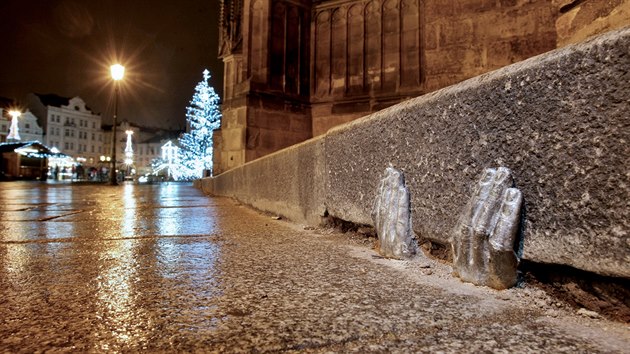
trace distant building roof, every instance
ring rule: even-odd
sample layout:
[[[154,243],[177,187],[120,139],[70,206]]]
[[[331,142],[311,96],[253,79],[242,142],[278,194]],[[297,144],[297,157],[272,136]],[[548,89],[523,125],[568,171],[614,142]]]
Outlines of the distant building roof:
[[[122,120],[124,121],[118,123],[119,130],[121,126],[129,125],[127,126],[132,127],[134,127],[145,132],[153,132],[155,128],[150,128],[144,127],[132,122],[126,121],[128,120]],[[113,125],[111,124],[102,124],[101,128],[106,131],[111,131]]]
[[[15,104],[15,100],[8,98],[0,96],[0,108],[7,109],[13,107]]]
[[[172,131],[170,130],[166,131],[164,131],[142,142],[143,143],[160,143],[165,140],[175,140],[179,137],[182,132],[183,131],[175,130]]]
[[[56,107],[67,106],[69,103],[70,98],[60,96],[55,94],[41,94],[35,93],[35,94],[40,100],[44,106],[52,106]]]

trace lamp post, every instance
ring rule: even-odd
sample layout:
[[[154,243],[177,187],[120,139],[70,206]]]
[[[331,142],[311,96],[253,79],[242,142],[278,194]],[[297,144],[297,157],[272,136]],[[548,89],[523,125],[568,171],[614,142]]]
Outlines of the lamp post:
[[[21,114],[21,112],[16,110],[10,110],[9,114],[12,118],[10,129],[10,131],[7,137],[7,141],[20,141],[21,139],[19,135],[18,120]]]
[[[112,129],[111,150],[112,164],[112,168],[110,172],[110,185],[118,185],[117,179],[116,168],[116,142],[117,119],[118,107],[119,85],[119,81],[123,79],[124,75],[125,68],[119,64],[115,64],[110,67],[112,79],[114,80],[114,88],[115,92],[114,103],[113,125]]]

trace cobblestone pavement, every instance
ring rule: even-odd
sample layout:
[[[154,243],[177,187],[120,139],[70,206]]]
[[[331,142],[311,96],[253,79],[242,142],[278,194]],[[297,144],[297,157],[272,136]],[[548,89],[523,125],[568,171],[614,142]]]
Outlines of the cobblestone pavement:
[[[424,259],[405,262],[377,258],[368,241],[324,229],[309,229],[261,214],[227,199],[206,197],[189,185],[176,184],[107,186],[8,182],[0,184],[0,352],[72,351],[263,352],[293,351],[316,352],[554,352],[580,353],[630,352],[630,330],[626,324],[582,316],[528,286],[501,292],[461,283],[449,275],[449,266]]]

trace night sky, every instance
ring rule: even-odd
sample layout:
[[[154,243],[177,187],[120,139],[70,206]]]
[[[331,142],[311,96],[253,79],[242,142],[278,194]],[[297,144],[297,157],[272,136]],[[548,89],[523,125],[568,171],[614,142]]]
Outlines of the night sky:
[[[194,92],[194,87],[202,78],[202,72],[205,67],[212,72],[211,84],[220,95],[222,90],[222,64],[217,58],[218,0],[147,1],[131,0],[0,0],[0,35],[2,39],[0,54],[0,96],[22,100],[28,92],[52,93],[67,97],[80,96],[93,111],[102,113],[103,123],[110,123],[113,109],[113,86],[108,67],[118,61],[125,66],[127,71],[121,87],[119,118],[145,126],[168,128],[184,128],[186,108]]]

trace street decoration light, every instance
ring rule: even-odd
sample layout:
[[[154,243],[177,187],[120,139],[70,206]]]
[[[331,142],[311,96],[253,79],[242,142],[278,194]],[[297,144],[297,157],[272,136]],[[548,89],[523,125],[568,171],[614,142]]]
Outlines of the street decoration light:
[[[169,180],[172,176],[172,170],[176,162],[177,157],[178,147],[173,144],[170,140],[161,147],[162,153],[162,160],[166,161],[167,171],[167,176]]]
[[[117,119],[118,107],[119,85],[119,81],[123,79],[125,70],[124,66],[118,64],[110,66],[111,76],[114,81],[114,105],[113,124],[112,131],[111,148],[112,164],[112,168],[110,172],[110,185],[117,185],[116,162],[116,141]]]
[[[133,135],[133,131],[131,130],[126,130],[127,137],[125,151],[124,149],[125,155],[125,164],[129,166],[133,164],[133,152],[131,136]]]
[[[21,115],[21,112],[16,110],[12,110],[8,112],[12,119],[9,133],[7,137],[7,141],[20,141],[21,139],[19,135],[18,120],[18,119]]]

